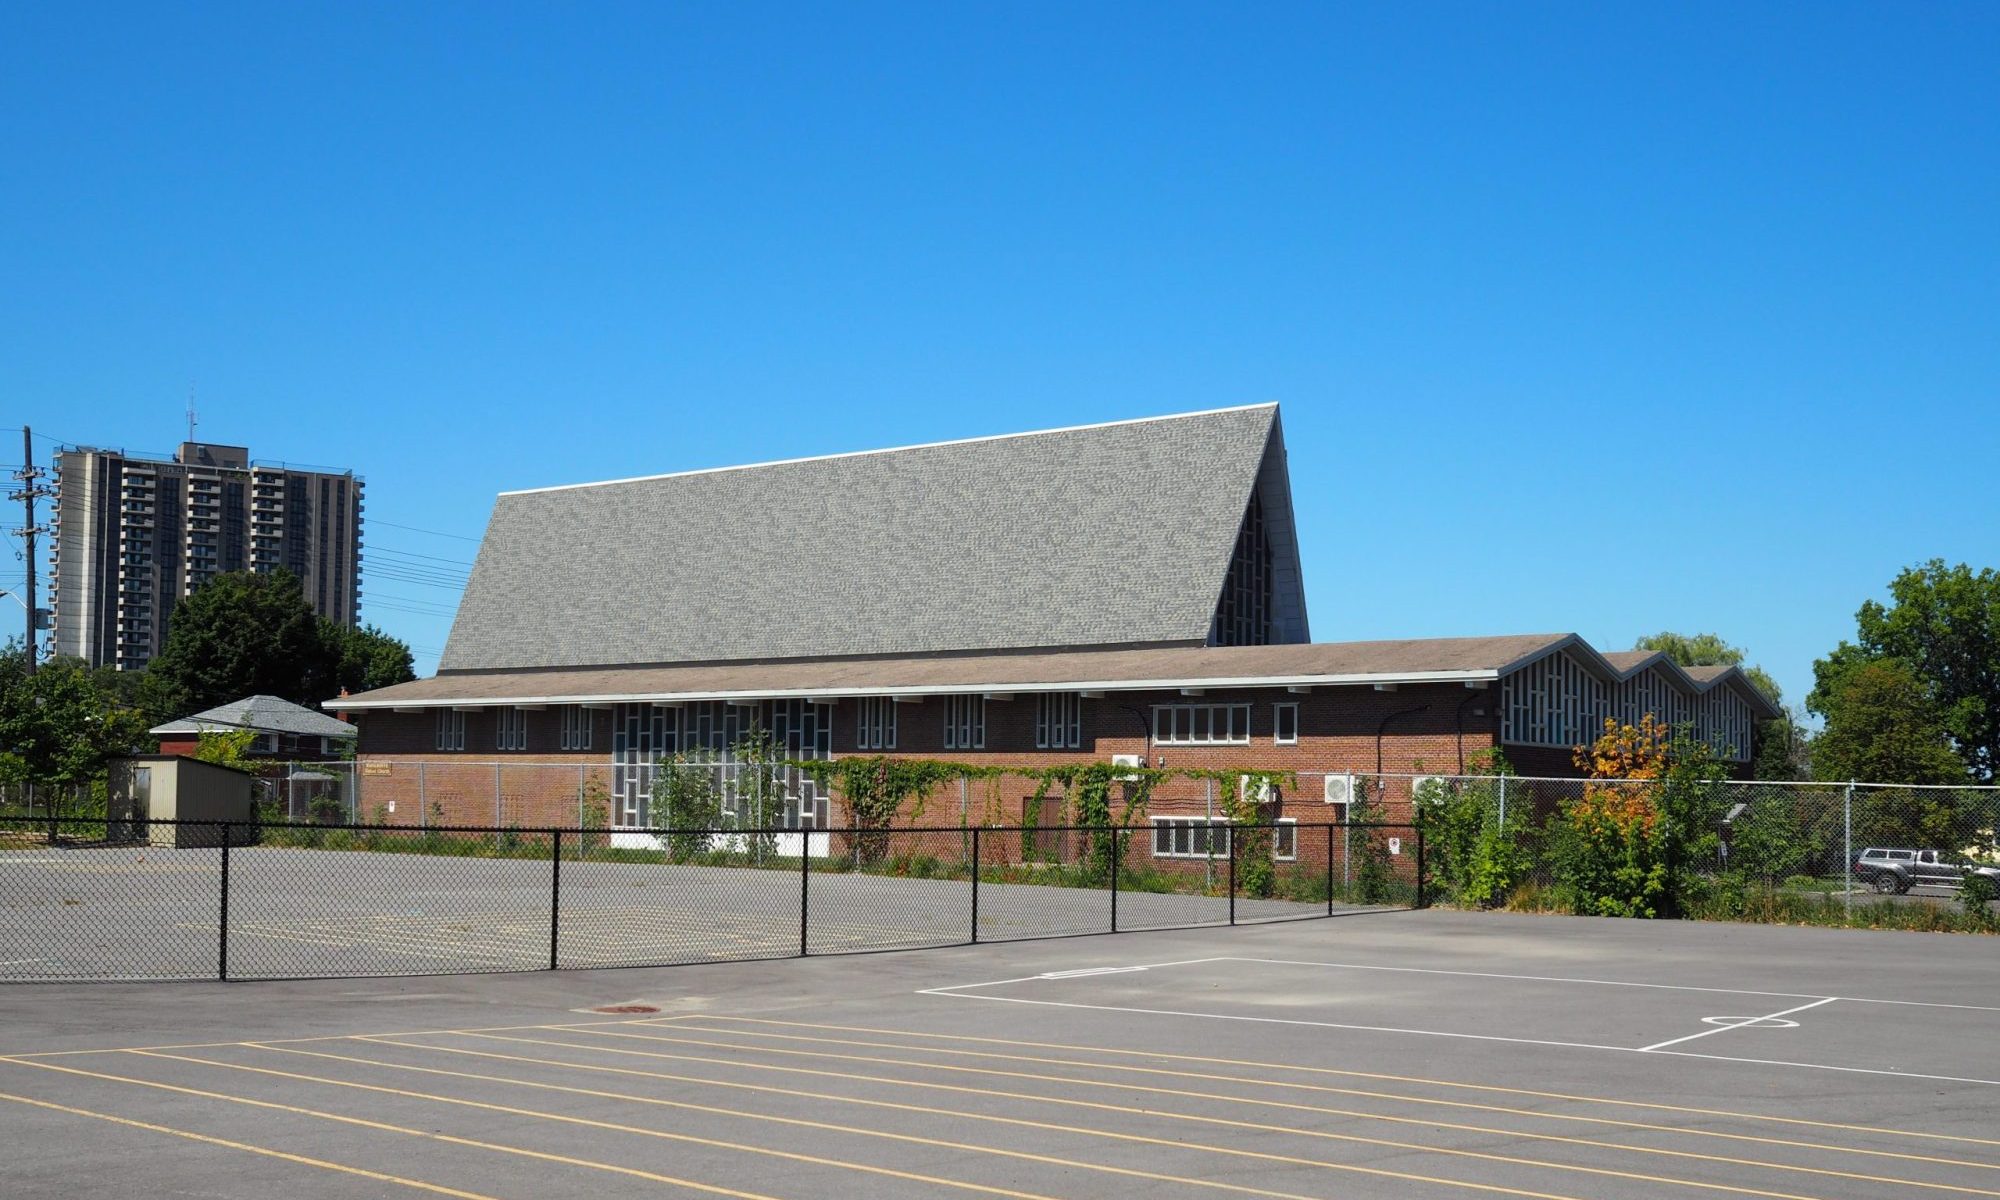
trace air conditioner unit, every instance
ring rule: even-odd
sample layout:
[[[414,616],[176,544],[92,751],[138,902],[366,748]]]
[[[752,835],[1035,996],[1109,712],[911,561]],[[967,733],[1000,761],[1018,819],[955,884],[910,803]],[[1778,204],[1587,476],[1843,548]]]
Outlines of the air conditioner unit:
[[[1273,784],[1269,778],[1256,778],[1254,790],[1252,786],[1252,776],[1239,776],[1238,783],[1239,800],[1262,805],[1271,803],[1275,797]]]
[[[1113,754],[1111,762],[1114,767],[1120,766],[1136,768],[1143,768],[1145,764],[1143,755],[1133,754]],[[1140,778],[1136,775],[1120,776],[1121,782],[1135,782]]]
[[[1356,794],[1356,777],[1352,774],[1337,774],[1329,773],[1324,779],[1324,799],[1327,804],[1348,805],[1353,804]]]
[[[1443,798],[1443,792],[1450,788],[1451,781],[1450,777],[1438,775],[1422,775],[1411,778],[1411,795],[1413,804],[1426,795],[1426,787],[1434,784],[1438,786],[1431,788],[1431,802],[1435,803]]]

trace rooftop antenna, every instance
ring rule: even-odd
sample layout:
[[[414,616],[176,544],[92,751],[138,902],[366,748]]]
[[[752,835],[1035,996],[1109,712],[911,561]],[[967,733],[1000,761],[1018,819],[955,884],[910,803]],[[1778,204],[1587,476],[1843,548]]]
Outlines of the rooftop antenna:
[[[188,426],[188,434],[187,441],[191,443],[195,442],[195,433],[197,422],[196,410],[194,403],[194,391],[191,386],[186,414]]]

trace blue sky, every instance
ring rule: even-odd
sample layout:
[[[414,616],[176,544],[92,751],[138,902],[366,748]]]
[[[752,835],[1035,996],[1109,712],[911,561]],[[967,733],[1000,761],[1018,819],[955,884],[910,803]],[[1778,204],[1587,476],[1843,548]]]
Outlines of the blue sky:
[[[1185,5],[387,5],[17,6],[0,51],[0,420],[64,439],[163,451],[179,440],[191,390],[205,439],[250,444],[257,457],[352,467],[367,477],[371,561],[468,563],[496,491],[1276,400],[1282,405],[1319,640],[1572,630],[1609,649],[1661,628],[1720,631],[1802,698],[1812,666],[1900,567],[1931,557],[2000,566],[2000,95],[2000,10],[1988,5],[1407,5],[1228,8]],[[435,662],[455,592],[406,576],[370,580],[368,614]]]

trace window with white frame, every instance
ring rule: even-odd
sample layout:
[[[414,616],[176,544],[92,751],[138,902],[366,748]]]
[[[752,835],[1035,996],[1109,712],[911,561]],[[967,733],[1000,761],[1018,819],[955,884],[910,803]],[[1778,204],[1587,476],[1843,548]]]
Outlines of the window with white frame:
[[[1272,849],[1274,858],[1281,861],[1292,861],[1297,859],[1297,822],[1295,818],[1280,818],[1273,829]]]
[[[1042,749],[1081,748],[1080,694],[1075,692],[1051,692],[1038,694],[1036,724],[1036,747]]]
[[[581,706],[565,706],[561,713],[560,736],[560,748],[564,750],[592,750],[593,733],[592,710]]]
[[[1154,705],[1154,742],[1159,745],[1242,745],[1250,743],[1250,708],[1249,704]]]
[[[502,751],[516,751],[525,750],[527,745],[526,712],[520,708],[504,707],[497,710],[495,748]]]
[[[983,749],[985,741],[986,701],[984,695],[955,695],[946,697],[943,745],[948,749]]]
[[[863,697],[857,703],[858,710],[856,744],[860,750],[883,750],[896,748],[896,704],[891,697]]]
[[[1275,744],[1297,744],[1299,735],[1299,705],[1295,702],[1282,702],[1273,705],[1273,740]]]
[[[1153,816],[1153,858],[1204,858],[1212,856],[1226,857],[1230,852],[1228,822],[1226,818],[1198,816]]]
[[[280,736],[275,733],[258,733],[253,739],[250,749],[252,753],[277,754],[280,750]]]
[[[435,749],[439,751],[463,751],[465,747],[465,713],[448,708],[437,709],[435,732]]]

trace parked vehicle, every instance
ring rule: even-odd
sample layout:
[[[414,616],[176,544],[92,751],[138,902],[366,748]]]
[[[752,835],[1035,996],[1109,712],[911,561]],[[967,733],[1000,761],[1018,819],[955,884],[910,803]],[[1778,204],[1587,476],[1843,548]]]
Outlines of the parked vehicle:
[[[1960,888],[1968,875],[1984,876],[2000,887],[2000,866],[1973,863],[1934,849],[1890,848],[1866,848],[1852,865],[1855,877],[1879,893],[1890,894],[1906,893],[1913,887]]]

